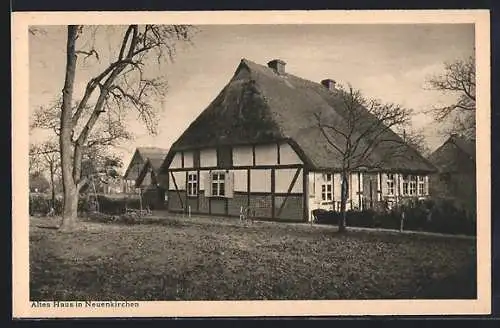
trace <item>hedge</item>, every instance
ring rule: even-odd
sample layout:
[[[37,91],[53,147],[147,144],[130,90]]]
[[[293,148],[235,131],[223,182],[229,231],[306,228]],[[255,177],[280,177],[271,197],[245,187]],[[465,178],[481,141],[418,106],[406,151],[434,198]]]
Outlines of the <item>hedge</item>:
[[[125,213],[127,208],[134,209],[140,209],[140,199],[136,197],[111,197],[104,195],[97,195],[97,200],[99,205],[97,209],[93,200],[94,197],[80,196],[78,203],[78,212],[81,213],[93,212],[97,210],[100,212],[107,214],[112,214],[116,215]],[[52,202],[50,196],[41,194],[30,195],[29,208],[29,212],[31,216],[39,215],[44,216],[48,214],[51,208]],[[54,214],[59,215],[62,213],[63,201],[61,197],[56,197],[54,204]]]
[[[452,200],[440,199],[435,200],[417,201],[411,201],[402,206],[396,207],[390,210],[381,211],[377,211],[369,209],[360,211],[354,211],[350,210],[346,211],[346,226],[359,227],[395,229],[400,229],[402,216],[404,216],[403,225],[403,230],[423,231],[452,234],[476,235],[476,222],[475,213],[468,213],[463,209],[455,205]],[[342,212],[317,209],[313,211],[316,223],[325,224],[338,225],[342,216]]]
[[[139,224],[143,225],[154,224],[158,224],[166,226],[174,226],[178,227],[183,226],[187,223],[177,220],[166,220],[158,217],[145,215],[141,215],[138,213],[126,213],[118,215],[102,214],[104,213],[94,212],[96,213],[91,213],[85,218],[87,221],[94,222],[104,223],[121,224],[132,225]]]

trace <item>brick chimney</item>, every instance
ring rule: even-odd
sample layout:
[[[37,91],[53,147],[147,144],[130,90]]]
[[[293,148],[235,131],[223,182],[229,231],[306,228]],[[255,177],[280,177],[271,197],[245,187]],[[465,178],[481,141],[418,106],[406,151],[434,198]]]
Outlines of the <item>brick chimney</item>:
[[[268,67],[272,69],[278,74],[280,75],[285,74],[285,67],[286,63],[283,61],[279,59],[275,59],[273,60],[268,62]]]
[[[335,81],[331,79],[325,79],[321,81],[321,84],[329,90],[332,91],[336,90],[335,89],[336,81]]]

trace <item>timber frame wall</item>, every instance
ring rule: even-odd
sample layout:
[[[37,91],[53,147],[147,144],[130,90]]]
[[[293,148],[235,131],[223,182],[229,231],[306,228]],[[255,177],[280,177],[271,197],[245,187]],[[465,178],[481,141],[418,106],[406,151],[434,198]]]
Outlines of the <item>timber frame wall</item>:
[[[283,141],[273,143],[246,145],[233,145],[222,148],[213,148],[186,150],[174,154],[169,164],[167,177],[168,195],[168,209],[172,212],[187,212],[189,207],[192,214],[203,214],[223,216],[239,216],[241,207],[249,207],[252,215],[257,219],[265,220],[302,221],[307,221],[309,216],[307,193],[308,183],[307,172],[301,154],[292,142]],[[223,172],[234,177],[231,185],[226,187],[232,189],[230,197],[206,196],[206,188],[211,188],[211,184],[207,178],[207,174],[214,171]],[[188,173],[197,175],[196,196],[188,196]],[[202,153],[212,152],[212,157],[204,161]]]
[[[325,207],[316,202],[321,190],[316,187],[321,184],[323,173],[331,173],[338,182],[341,174],[333,170],[310,170],[311,165],[300,149],[290,140],[284,140],[272,143],[247,145],[232,145],[219,148],[191,149],[175,153],[170,160],[167,174],[163,173],[168,193],[168,210],[174,212],[190,212],[194,214],[225,216],[239,216],[241,208],[249,207],[253,216],[258,219],[267,220],[306,222],[310,220],[310,209],[319,208],[332,209],[332,205]],[[373,206],[373,202],[385,199],[396,203],[405,197],[402,193],[402,173],[383,171],[370,173],[353,172],[350,177],[350,193],[348,203],[348,208],[368,205]],[[232,180],[225,181],[225,186],[231,183],[225,197],[207,195],[206,188],[211,188],[211,183],[206,178],[213,170],[233,176]],[[197,175],[196,195],[192,196],[188,195],[188,175],[193,173]],[[394,173],[394,195],[388,195],[386,173]],[[339,187],[334,187],[335,195],[332,201],[340,202]],[[425,197],[428,193],[428,173],[420,173],[425,175]],[[311,191],[310,187],[316,190]]]

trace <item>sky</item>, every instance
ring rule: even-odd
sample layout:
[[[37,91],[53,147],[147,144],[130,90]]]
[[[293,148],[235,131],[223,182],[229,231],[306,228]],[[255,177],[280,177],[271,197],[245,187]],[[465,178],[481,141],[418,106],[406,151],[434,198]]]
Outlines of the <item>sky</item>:
[[[439,126],[425,111],[433,107],[450,103],[455,96],[425,89],[426,79],[443,71],[443,64],[472,55],[474,51],[474,26],[469,24],[335,25],[204,25],[198,26],[192,44],[180,44],[174,61],[165,63],[148,63],[148,74],[158,74],[167,78],[168,86],[166,96],[162,103],[156,104],[160,112],[158,135],[151,136],[133,114],[128,116],[128,126],[135,135],[135,139],[115,149],[127,166],[136,147],[147,146],[169,148],[189,125],[209,104],[229,81],[243,58],[265,65],[268,61],[278,58],[286,61],[286,72],[317,82],[328,77],[344,85],[349,83],[369,97],[395,103],[414,110],[416,114],[412,119],[413,129],[422,131],[431,150],[436,149],[446,138],[439,133]],[[30,35],[29,54],[30,90],[29,94],[30,112],[47,105],[60,95],[64,80],[66,30],[64,26],[45,26],[42,33]],[[120,28],[102,27],[92,39],[96,49],[109,54],[115,49],[114,45],[121,40]],[[99,63],[90,61],[78,68],[75,86],[75,98],[82,94],[87,81],[113,57],[103,57]],[[38,141],[46,135],[36,130],[30,137],[32,142]],[[81,38],[79,46],[88,46],[91,39]]]

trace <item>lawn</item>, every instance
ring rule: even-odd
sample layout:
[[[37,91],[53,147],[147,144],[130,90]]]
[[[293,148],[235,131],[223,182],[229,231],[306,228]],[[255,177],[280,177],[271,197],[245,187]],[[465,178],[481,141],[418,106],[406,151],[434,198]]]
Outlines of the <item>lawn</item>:
[[[259,222],[246,226],[229,219],[176,218],[163,219],[162,224],[132,225],[82,222],[73,233],[63,233],[41,227],[50,219],[32,218],[30,230],[30,300],[254,300],[277,299],[396,299],[419,298],[476,298],[475,240],[358,231],[340,235],[330,228],[321,228],[304,225]]]

